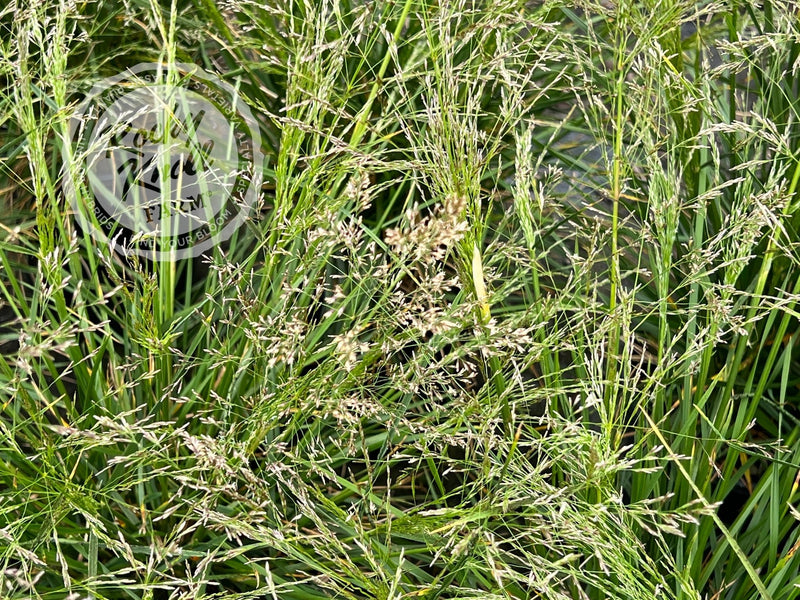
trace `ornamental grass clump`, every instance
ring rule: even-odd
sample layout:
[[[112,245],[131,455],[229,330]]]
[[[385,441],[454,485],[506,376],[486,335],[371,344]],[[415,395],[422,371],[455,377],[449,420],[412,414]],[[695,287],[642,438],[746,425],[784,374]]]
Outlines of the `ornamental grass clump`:
[[[582,2],[386,2],[125,1],[13,0],[0,14],[0,594],[15,599],[469,598],[790,600],[798,597],[798,308],[798,24],[792,3]],[[260,142],[241,158],[239,185],[256,190],[242,225],[195,256],[125,254],[123,237],[101,236],[92,217],[91,152],[72,145],[72,118],[95,84],[145,62],[160,65],[165,82],[192,79],[179,65],[197,65],[252,114]]]

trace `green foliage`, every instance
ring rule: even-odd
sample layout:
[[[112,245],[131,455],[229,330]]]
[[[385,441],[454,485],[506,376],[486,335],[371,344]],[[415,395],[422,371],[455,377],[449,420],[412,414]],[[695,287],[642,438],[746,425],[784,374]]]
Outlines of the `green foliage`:
[[[786,599],[800,598],[798,363],[799,29],[792,3],[584,2],[275,1],[15,1],[0,12],[0,592],[8,599],[313,598]],[[192,62],[236,85],[260,123],[267,162],[260,204],[233,239],[196,259],[161,263],[121,258],[77,226],[62,192],[66,180],[83,174],[63,167],[69,115],[94,81],[143,61]]]

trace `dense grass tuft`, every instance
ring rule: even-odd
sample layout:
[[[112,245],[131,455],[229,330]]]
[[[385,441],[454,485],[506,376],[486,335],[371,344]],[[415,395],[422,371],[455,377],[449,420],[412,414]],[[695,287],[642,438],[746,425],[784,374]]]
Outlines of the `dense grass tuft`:
[[[489,1],[145,1],[12,0],[0,14],[0,597],[11,599],[366,598],[468,598],[789,600],[800,597],[798,362],[800,122],[800,32],[794,3]],[[193,63],[235,85],[259,121],[266,160],[264,184],[250,219],[228,242],[192,260],[154,262],[122,258],[77,225],[64,194],[66,184],[83,193],[81,168],[64,169],[70,115],[95,81],[142,62]]]

